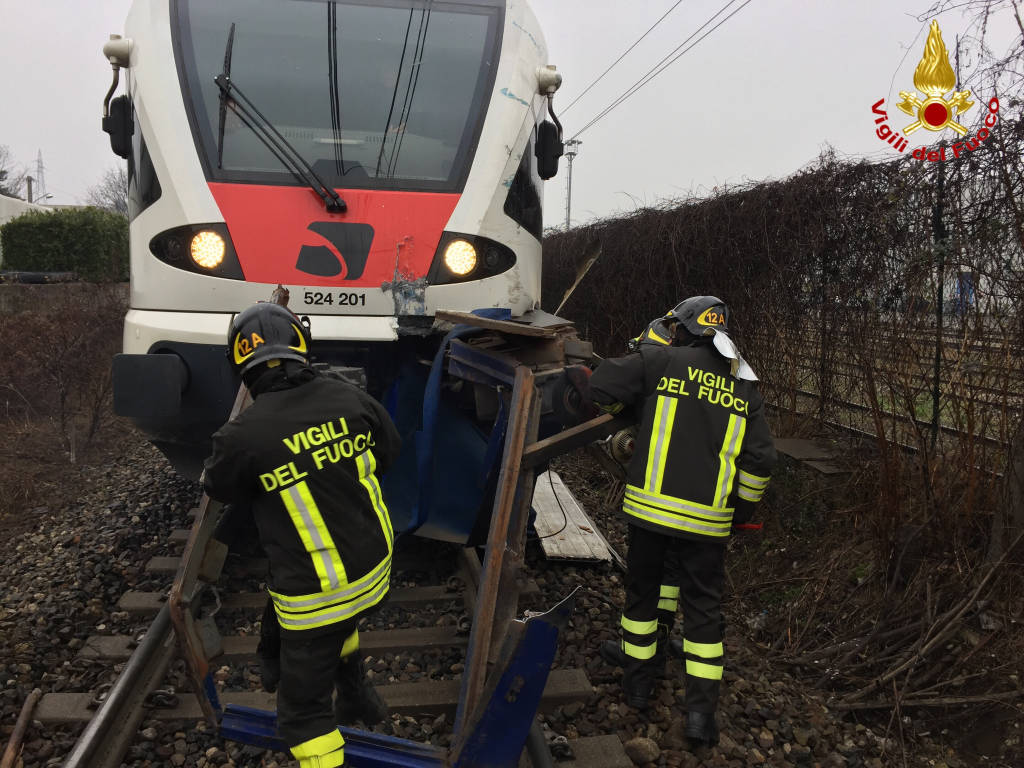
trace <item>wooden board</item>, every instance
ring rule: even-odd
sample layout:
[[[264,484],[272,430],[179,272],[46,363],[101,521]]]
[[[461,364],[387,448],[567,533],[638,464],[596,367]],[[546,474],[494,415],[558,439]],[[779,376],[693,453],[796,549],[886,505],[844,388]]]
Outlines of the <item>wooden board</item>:
[[[455,713],[462,681],[456,679],[402,683],[392,683],[374,686],[392,713],[416,715],[448,713]],[[34,713],[34,718],[46,724],[87,722],[95,713],[95,709],[89,708],[92,693],[45,693]],[[540,711],[548,711],[571,702],[585,700],[592,694],[593,688],[585,673],[578,669],[557,669],[550,672],[541,701]],[[178,704],[170,708],[159,708],[148,711],[147,717],[159,720],[195,720],[203,716],[194,694],[183,691],[178,693]],[[220,702],[271,710],[276,707],[276,695],[259,691],[223,691]]]
[[[835,454],[833,449],[819,441],[797,438],[776,438],[774,442],[777,452],[790,457],[819,472],[826,475],[842,474],[847,471],[833,462]]]
[[[534,490],[533,505],[536,515],[534,527],[546,558],[596,562],[611,562],[612,558],[605,540],[595,525],[557,474],[550,470],[538,476]]]
[[[834,458],[834,452],[814,441],[800,438],[776,438],[774,442],[777,452],[788,456],[799,461],[824,461]]]
[[[450,310],[438,310],[435,314],[435,319],[458,324],[463,324],[502,332],[514,335],[529,336],[538,338],[555,339],[558,334],[554,328],[530,326],[508,321],[490,319],[467,313]]]

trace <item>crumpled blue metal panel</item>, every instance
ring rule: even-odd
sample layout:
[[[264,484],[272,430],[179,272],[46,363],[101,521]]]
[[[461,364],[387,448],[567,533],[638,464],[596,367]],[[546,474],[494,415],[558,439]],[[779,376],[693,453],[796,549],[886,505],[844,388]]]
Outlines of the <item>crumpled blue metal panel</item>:
[[[432,746],[375,733],[339,727],[345,741],[345,765],[354,768],[443,768],[445,752]],[[222,737],[243,743],[285,752],[290,751],[276,734],[276,712],[232,705],[228,705],[224,712],[220,730]]]
[[[510,635],[511,642],[502,652],[503,668],[498,676],[499,669],[492,671],[492,681],[484,691],[482,710],[469,721],[465,738],[457,737],[457,752],[452,759],[452,768],[514,768],[518,765],[528,733],[535,717],[554,657],[559,633],[566,626],[575,602],[575,591],[543,615],[532,615],[516,622],[522,624],[521,631]]]
[[[490,505],[484,503],[488,478],[496,466],[507,414],[499,414],[501,421],[493,426],[489,435],[482,432],[473,419],[443,386],[447,351],[459,338],[482,332],[476,327],[459,324],[440,343],[428,374],[418,363],[405,365],[384,401],[403,439],[402,450],[396,462],[382,478],[382,485],[395,531],[400,534],[413,533],[422,537],[465,544],[474,528],[481,509]],[[509,309],[476,309],[473,313],[493,319],[508,319]]]

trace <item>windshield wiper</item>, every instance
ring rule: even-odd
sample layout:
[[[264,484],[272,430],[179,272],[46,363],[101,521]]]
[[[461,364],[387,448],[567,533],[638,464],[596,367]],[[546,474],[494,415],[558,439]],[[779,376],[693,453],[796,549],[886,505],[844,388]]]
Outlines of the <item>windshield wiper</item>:
[[[222,89],[220,95],[217,154],[217,165],[218,169],[223,169],[223,154],[227,107],[229,99],[227,94]],[[229,34],[225,50],[223,69],[222,73],[225,77],[230,78],[231,65],[233,48],[233,42],[235,31],[235,23],[231,23]]]
[[[234,23],[232,26],[225,54],[225,71],[215,77],[214,81],[220,91],[221,97],[220,131],[218,137],[218,168],[221,161],[223,149],[223,132],[225,111],[228,106],[271,152],[294,176],[312,189],[323,201],[327,212],[340,213],[347,211],[346,202],[316,174],[312,167],[302,156],[230,79],[230,64],[234,33]]]

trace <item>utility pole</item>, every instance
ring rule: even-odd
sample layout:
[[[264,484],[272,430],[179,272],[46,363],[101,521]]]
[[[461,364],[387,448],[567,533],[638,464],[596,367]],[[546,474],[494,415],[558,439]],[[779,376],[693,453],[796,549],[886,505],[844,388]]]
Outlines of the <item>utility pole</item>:
[[[32,176],[26,176],[27,196],[27,202],[31,203],[33,200],[33,184],[34,180]]]
[[[571,202],[572,180],[572,171],[573,159],[578,153],[578,148],[583,143],[576,139],[570,139],[565,144],[564,154],[567,159],[568,166],[567,177],[566,212],[566,220],[565,227],[568,232],[571,225]]]
[[[46,192],[46,187],[42,154],[40,149],[37,154],[37,170],[35,178],[37,182],[36,196],[38,199],[42,199]]]

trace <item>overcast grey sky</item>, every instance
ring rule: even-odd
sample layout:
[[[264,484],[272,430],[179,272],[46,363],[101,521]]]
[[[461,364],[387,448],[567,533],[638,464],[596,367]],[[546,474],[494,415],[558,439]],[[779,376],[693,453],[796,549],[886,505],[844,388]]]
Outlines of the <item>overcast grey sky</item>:
[[[753,0],[642,90],[580,136],[583,144],[573,170],[573,223],[723,185],[787,175],[815,159],[827,143],[844,155],[884,157],[895,153],[875,136],[871,103],[912,86],[913,71],[923,51],[928,26],[915,18],[929,8],[929,0]],[[100,127],[101,104],[111,76],[100,50],[110,32],[121,32],[131,0],[0,0],[0,49],[6,74],[0,81],[0,141],[34,176],[37,153],[42,152],[47,190],[57,203],[81,202],[89,189],[116,160]],[[565,108],[587,85],[674,4],[672,0],[530,0],[546,34],[551,59],[563,74],[564,84],[556,99],[556,110]],[[562,117],[571,136],[722,7],[726,0],[685,0],[609,74]],[[563,171],[546,186],[546,225],[564,221],[566,177]],[[967,23],[958,10],[938,18],[949,50]],[[1008,45],[1016,30],[1007,11],[993,21]],[[895,128],[910,122],[891,103],[890,116]],[[918,143],[935,141],[937,136],[920,130]],[[967,122],[987,101],[980,97]]]

